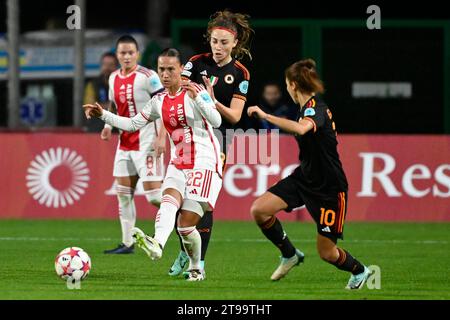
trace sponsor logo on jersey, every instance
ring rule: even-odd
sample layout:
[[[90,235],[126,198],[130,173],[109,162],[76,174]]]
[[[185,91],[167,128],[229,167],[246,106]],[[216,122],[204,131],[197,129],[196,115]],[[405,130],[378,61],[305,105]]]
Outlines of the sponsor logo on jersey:
[[[229,74],[227,74],[228,75],[225,75],[224,80],[227,84],[231,84],[234,82],[234,78],[233,75]]]
[[[247,82],[249,81],[246,80],[242,81],[239,85],[239,89],[243,94],[247,94],[248,88],[249,83]]]
[[[207,72],[208,71],[204,70],[199,73],[202,75],[207,76]]]
[[[216,85],[218,81],[218,77],[212,76],[210,78],[211,85],[214,86]]]
[[[188,61],[190,62],[187,62],[184,68],[186,70],[191,70],[193,66],[192,62]]]
[[[128,83],[127,85],[126,94],[127,104],[128,102],[129,116],[130,118],[135,116],[136,115],[136,111],[134,103],[133,89],[133,85]]]
[[[324,232],[331,232],[330,228],[328,226],[322,229],[320,229]]]
[[[314,116],[315,114],[315,110],[312,108],[307,108],[304,113],[304,116]]]

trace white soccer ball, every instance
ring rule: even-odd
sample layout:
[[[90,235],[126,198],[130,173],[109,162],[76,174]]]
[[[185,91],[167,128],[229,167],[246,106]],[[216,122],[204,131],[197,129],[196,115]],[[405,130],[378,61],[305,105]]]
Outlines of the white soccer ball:
[[[56,256],[55,263],[55,269],[57,274],[61,279],[65,280],[69,279],[71,280],[80,281],[86,278],[89,273],[92,266],[90,257],[84,250],[78,247],[68,247],[63,250]]]

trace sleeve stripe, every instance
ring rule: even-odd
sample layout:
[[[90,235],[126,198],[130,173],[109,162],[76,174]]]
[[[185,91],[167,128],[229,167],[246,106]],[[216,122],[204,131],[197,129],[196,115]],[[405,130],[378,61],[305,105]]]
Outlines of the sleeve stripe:
[[[141,111],[140,114],[148,121],[150,121],[150,118],[148,117]]]
[[[209,54],[207,53],[201,53],[203,54],[198,54],[191,57],[191,58],[188,60],[192,62],[198,59],[203,56],[207,56]]]
[[[165,90],[164,86],[163,88],[159,88],[161,89],[154,91],[156,92],[151,93],[150,96],[151,98],[156,95],[164,91]]]
[[[135,70],[147,76],[148,77],[152,76],[151,75],[151,71],[148,69],[141,66],[139,66],[137,70]]]
[[[247,101],[247,98],[244,96],[236,94],[234,94],[233,97],[234,98],[240,99],[244,101]]]
[[[235,66],[241,70],[243,72],[245,80],[250,80],[250,74],[248,70],[243,64],[236,60],[235,62]]]
[[[316,123],[315,122],[312,118],[306,117],[305,117],[302,119],[310,121],[313,125],[314,133],[317,131]]]
[[[203,91],[204,89],[203,87],[196,83],[192,83],[196,89],[197,91],[197,93]]]

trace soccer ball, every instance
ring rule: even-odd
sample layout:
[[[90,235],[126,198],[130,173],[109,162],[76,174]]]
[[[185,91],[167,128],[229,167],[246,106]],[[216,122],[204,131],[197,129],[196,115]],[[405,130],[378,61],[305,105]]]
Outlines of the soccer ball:
[[[61,279],[66,280],[70,279],[71,280],[80,281],[86,278],[89,273],[92,266],[90,258],[88,254],[82,249],[78,247],[68,247],[63,250],[56,256],[55,263],[55,269],[57,274]]]

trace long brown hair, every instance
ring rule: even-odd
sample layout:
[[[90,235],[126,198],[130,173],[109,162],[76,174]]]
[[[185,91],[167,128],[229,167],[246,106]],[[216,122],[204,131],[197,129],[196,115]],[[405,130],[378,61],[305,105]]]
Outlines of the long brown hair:
[[[303,92],[310,93],[324,93],[324,86],[317,72],[316,68],[316,64],[314,60],[309,58],[310,59],[306,59],[298,61],[289,66],[285,71],[285,76],[289,82],[296,84],[297,89]]]
[[[209,43],[211,36],[211,34],[214,28],[220,27],[228,29],[234,31],[235,35],[235,38],[237,38],[238,42],[235,48],[233,49],[232,54],[238,60],[242,58],[247,55],[251,61],[252,57],[250,51],[250,42],[252,34],[254,34],[254,30],[251,28],[248,20],[250,17],[249,15],[238,13],[234,13],[226,9],[226,10],[217,12],[212,15],[208,24],[206,37]]]

